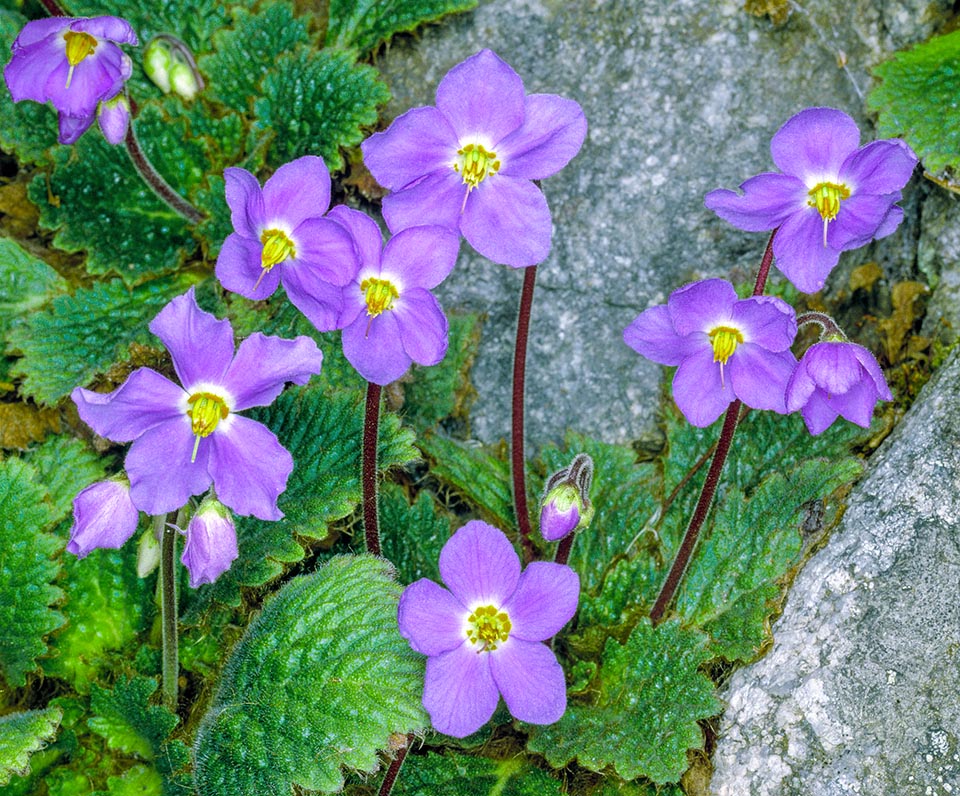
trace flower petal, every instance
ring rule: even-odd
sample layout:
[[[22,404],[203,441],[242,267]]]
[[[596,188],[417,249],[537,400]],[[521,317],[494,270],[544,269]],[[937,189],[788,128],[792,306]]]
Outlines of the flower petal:
[[[773,352],[753,343],[745,343],[739,346],[728,362],[725,375],[735,394],[746,405],[756,409],[768,409],[786,415],[785,394],[787,385],[798,362],[791,351]]]
[[[138,526],[139,514],[130,497],[129,485],[125,482],[110,480],[91,484],[75,496],[73,503],[73,524],[66,550],[82,558],[96,548],[119,548],[134,534]]]
[[[4,67],[4,79],[14,101],[30,100],[42,103],[47,102],[46,75],[51,69],[51,63],[66,62],[61,46],[57,42],[57,30],[49,34],[49,39],[39,38],[26,43],[21,47],[14,43],[12,60]],[[31,25],[41,22],[53,23],[56,18],[45,20],[37,20],[27,24],[21,33],[21,37],[30,30]],[[60,29],[67,26],[61,21],[56,27]],[[91,114],[96,109],[90,108]]]
[[[756,296],[735,302],[732,311],[732,318],[736,327],[742,331],[747,342],[755,343],[770,351],[784,351],[791,347],[795,339],[797,331],[796,314],[792,307],[780,298],[769,296]]]
[[[897,139],[890,139],[871,142],[858,150],[846,159],[839,172],[840,182],[851,187],[853,194],[888,194],[900,190],[909,182],[918,161],[917,157],[907,144]]]
[[[427,225],[439,225],[455,230],[459,229],[461,218],[461,210],[464,206],[467,189],[460,176],[451,168],[433,172],[408,187],[384,197],[382,207],[383,216],[391,232],[396,233],[408,227]]]
[[[835,220],[829,223],[827,239],[829,246],[840,251],[858,248],[870,242],[886,218],[892,205],[900,198],[899,192],[888,195],[856,194],[841,203],[840,210]]]
[[[776,267],[803,293],[814,293],[822,289],[827,277],[839,260],[839,251],[829,246],[823,246],[823,222],[819,213],[812,207],[805,211],[799,212],[788,218],[780,228],[774,238],[773,249]]]
[[[201,494],[209,488],[212,480],[208,471],[209,439],[201,439],[194,462],[190,462],[195,440],[188,417],[184,415],[180,418],[164,422],[147,430],[136,439],[128,451],[125,461],[125,468],[131,484],[131,496],[135,504],[144,512],[155,515],[176,510],[184,506],[191,496]]]
[[[847,420],[865,428],[869,428],[877,400],[876,390],[870,380],[861,380],[843,395],[828,396],[828,403],[839,412],[839,414]]]
[[[810,396],[802,407],[801,414],[808,429],[812,435],[818,435],[828,428],[836,419],[839,415],[837,409],[828,402],[825,394],[817,388]]]
[[[103,100],[112,99],[122,88],[124,81],[129,75],[129,58],[114,44],[104,41],[99,43],[96,51],[86,58],[74,68],[68,88],[69,63],[61,54],[61,59],[49,73],[44,83],[44,90],[47,98],[58,110],[71,116],[95,115],[98,103]]]
[[[345,288],[336,287],[317,277],[310,268],[302,264],[298,267],[286,268],[283,272],[283,283],[289,299],[304,315],[317,330],[322,332],[331,331],[339,327],[339,321],[343,308],[343,297]]]
[[[343,205],[338,205],[328,212],[327,217],[342,225],[349,233],[355,246],[359,258],[358,271],[371,269],[379,273],[381,257],[383,246],[383,238],[380,228],[376,222],[366,214]]]
[[[245,238],[259,242],[261,234],[265,227],[265,205],[262,190],[255,176],[245,169],[233,167],[224,170],[225,189],[226,201],[231,210],[231,222],[235,231]]]
[[[705,195],[704,204],[721,218],[740,230],[751,231],[772,230],[783,223],[785,219],[807,205],[808,189],[800,180],[793,176],[775,173],[763,173],[747,180],[739,186],[743,194],[725,189],[714,190]]]
[[[266,228],[272,228],[273,224],[280,222],[293,230],[308,218],[318,218],[323,216],[329,208],[331,187],[329,172],[322,158],[315,156],[303,156],[280,167],[263,185],[263,195]]]
[[[587,121],[580,105],[572,100],[555,95],[535,94],[526,97],[523,125],[501,141],[496,143],[496,153],[502,164],[499,174],[534,180],[550,177],[564,167],[579,151],[586,137]]]
[[[404,349],[397,320],[393,312],[389,310],[376,317],[372,318],[364,314],[360,315],[348,326],[344,328],[341,336],[344,354],[353,367],[368,381],[383,386],[400,378],[409,368],[411,360]]]
[[[445,314],[434,296],[426,290],[418,288],[404,291],[391,310],[396,319],[404,351],[415,362],[424,366],[432,366],[442,361],[447,351],[449,326]]]
[[[579,598],[580,584],[578,575],[568,566],[550,562],[539,562],[530,563],[521,575],[515,591],[503,608],[508,615],[512,626],[510,638],[538,642],[548,639],[557,633],[575,614]]]
[[[497,687],[503,696],[510,713],[519,720],[534,724],[552,724],[561,718],[566,708],[566,689],[564,673],[552,650],[544,644],[512,638],[490,655],[490,667]]]
[[[261,266],[262,243],[231,232],[225,240],[218,255],[215,272],[216,276],[225,289],[229,290],[252,300],[263,300],[272,295],[280,281],[280,274],[286,264],[279,265],[265,272]]]
[[[785,403],[787,412],[792,413],[804,407],[818,388],[807,367],[809,360],[809,348],[799,362],[787,384],[785,395]]]
[[[138,38],[131,25],[124,19],[118,17],[105,15],[95,17],[75,19],[70,26],[71,30],[88,33],[98,38],[110,40],[114,42],[134,45],[138,45]]]
[[[479,605],[491,605],[498,607],[505,604],[516,588],[520,577],[520,560],[511,543],[502,531],[482,521],[473,520],[461,527],[445,544],[439,557],[439,567],[444,583],[463,605],[471,610]]]
[[[857,344],[850,344],[856,357],[864,369],[867,375],[872,381],[879,398],[888,401],[892,400],[893,396],[886,381],[882,370],[874,355],[867,349]]]
[[[862,379],[863,373],[859,360],[849,344],[827,341],[814,344],[803,355],[804,367],[817,387],[823,390],[829,395],[841,395],[847,392]]]
[[[15,55],[21,50],[69,28],[75,20],[67,17],[50,17],[27,22],[14,41],[11,49]]]
[[[674,376],[673,385],[673,396],[678,407],[688,421],[694,426],[705,427],[713,423],[726,409],[735,398],[729,377],[721,381],[719,362],[714,362],[712,350],[709,346],[685,359],[678,368]]]
[[[830,108],[817,107],[804,110],[789,119],[771,139],[771,153],[775,164],[784,173],[798,177],[812,187],[814,183],[826,180],[834,181],[847,157],[856,150],[859,144],[860,133],[855,121],[844,112]]]
[[[196,588],[205,583],[213,583],[221,574],[229,569],[232,563],[239,555],[235,525],[230,515],[220,516],[216,510],[205,511],[202,507],[191,520],[186,533],[186,540],[180,562],[188,569],[190,588]]]
[[[58,116],[58,142],[62,144],[67,145],[75,143],[80,137],[92,124],[95,118],[94,116],[74,117],[61,112]]]
[[[413,583],[404,590],[399,601],[398,622],[401,634],[415,651],[430,656],[452,650],[466,642],[465,624],[470,612],[446,589],[427,579],[423,578]]]
[[[273,402],[283,391],[286,381],[301,385],[308,383],[311,377],[321,371],[322,354],[314,340],[303,335],[291,340],[268,336],[256,332],[240,344],[235,357],[223,379],[223,386],[235,399],[232,411],[241,411],[253,406],[264,406]]]
[[[489,49],[484,49],[452,68],[439,83],[436,94],[436,106],[450,123],[461,143],[481,137],[493,145],[521,126],[524,120],[524,88],[521,78],[507,63]]]
[[[197,304],[193,286],[186,293],[171,300],[160,312],[149,325],[150,331],[161,339],[171,356],[176,371],[187,393],[195,385],[202,382],[220,384],[233,358],[234,346],[232,327],[227,319],[217,320],[212,314],[202,311]]]
[[[456,263],[459,249],[459,236],[448,228],[440,226],[419,226],[405,229],[399,232],[389,240],[383,250],[381,266],[381,274],[388,279],[395,275],[404,289],[415,288],[433,289],[449,275]]]
[[[355,276],[359,267],[357,252],[351,234],[345,227],[333,220],[326,218],[307,219],[295,228],[294,234],[296,257],[286,262],[286,266],[281,272],[282,282],[284,272],[307,266],[312,277],[339,287],[349,284]]]
[[[903,220],[903,209],[893,204],[872,237],[876,240],[881,239],[893,233]],[[901,198],[898,196],[897,201]]]
[[[420,107],[408,111],[394,120],[386,131],[373,134],[361,144],[364,163],[380,185],[392,192],[401,190],[425,175],[436,171],[451,170],[459,145],[456,133],[444,115],[435,107]]]
[[[733,308],[738,300],[736,292],[731,283],[722,279],[707,279],[688,284],[673,292],[668,299],[667,305],[672,322],[677,334],[683,337],[699,332],[709,332],[718,326],[732,324]]]
[[[490,670],[489,655],[475,653],[469,644],[464,644],[457,648],[437,656],[429,657],[426,664],[423,698],[423,705],[430,716],[432,727],[439,732],[455,737],[462,738],[475,732],[490,720],[499,702],[499,693]]]
[[[264,520],[280,520],[284,515],[277,507],[277,498],[285,490],[288,477],[294,468],[291,455],[279,442],[275,434],[262,424],[242,416],[231,414],[226,420],[221,422],[213,433],[200,443],[201,449],[206,441],[209,446],[209,471],[212,476],[218,499],[239,515],[252,515]]]
[[[552,230],[550,211],[543,193],[531,181],[497,174],[480,185],[468,195],[460,225],[463,236],[478,253],[497,263],[518,267],[540,264],[546,259],[550,251]]]
[[[185,396],[184,389],[150,368],[139,368],[131,374],[119,388],[110,393],[98,393],[77,387],[72,391],[71,397],[77,407],[81,419],[99,435],[115,442],[130,442],[149,429],[161,423],[186,417],[181,405]]]
[[[646,358],[663,365],[676,366],[696,348],[690,345],[691,338],[679,336],[674,329],[670,313],[666,305],[657,305],[644,311],[626,327],[623,335],[625,343]]]

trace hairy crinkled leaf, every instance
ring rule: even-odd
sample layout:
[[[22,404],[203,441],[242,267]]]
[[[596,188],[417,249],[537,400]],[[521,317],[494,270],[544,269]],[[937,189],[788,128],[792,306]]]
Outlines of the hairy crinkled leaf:
[[[17,458],[10,458],[0,462],[0,629],[0,672],[12,686],[22,686],[26,681],[26,674],[36,668],[36,658],[47,652],[45,636],[63,623],[63,616],[48,606],[63,598],[63,592],[52,584],[61,569],[52,557],[62,546],[61,541],[47,531],[52,521],[50,509],[46,502],[46,489],[38,483],[35,469]]]
[[[704,737],[697,722],[720,712],[722,706],[714,693],[714,684],[698,668],[711,657],[705,634],[682,628],[678,621],[668,621],[654,628],[644,619],[635,628],[623,646],[612,638],[608,639],[603,654],[593,704],[569,704],[565,715],[554,725],[533,728],[527,748],[544,755],[551,765],[561,768],[575,759],[584,767],[599,772],[612,765],[619,776],[628,780],[644,775],[656,782],[676,782],[687,767],[687,749],[703,749]]]
[[[42,710],[34,710],[9,714],[0,718],[0,786],[6,785],[10,780],[12,774],[26,775],[29,771],[29,761],[31,754],[39,750],[54,738],[63,715],[61,710],[55,706]]]
[[[954,172],[953,183],[960,179],[960,118],[956,111],[957,98],[960,94],[960,31],[955,31],[920,44],[910,50],[897,53],[894,58],[876,67],[872,72],[882,80],[868,95],[868,107],[879,114],[877,128],[879,137],[903,136],[921,159],[926,170],[934,175],[951,168]]]
[[[403,491],[395,485],[387,483],[379,491],[379,513],[383,556],[396,566],[401,583],[408,584],[420,578],[427,578],[437,582],[441,581],[438,565],[440,551],[451,535],[450,521],[438,514],[432,494],[425,490],[420,491],[413,505],[409,505]]]
[[[278,58],[275,67],[263,79],[261,96],[254,103],[256,117],[252,134],[271,131],[274,135],[268,154],[268,163],[275,168],[306,154],[320,155],[332,172],[344,167],[340,148],[359,144],[363,136],[361,127],[374,125],[378,117],[377,108],[389,100],[389,92],[374,68],[356,63],[350,53],[327,49],[318,52],[302,47]]]
[[[387,41],[397,33],[411,31],[423,24],[436,21],[449,14],[474,9],[478,0],[330,0],[327,45],[345,48],[354,47],[364,53]]]
[[[97,373],[104,372],[117,360],[129,358],[129,343],[155,341],[147,328],[150,321],[173,297],[187,290],[194,278],[187,274],[176,277],[156,280],[129,289],[119,280],[95,284],[91,289],[78,289],[74,294],[58,296],[43,310],[33,314],[11,334],[10,347],[23,355],[13,369],[14,374],[22,376],[21,392],[39,402],[54,403],[70,393],[74,387],[88,384]]]
[[[230,657],[209,713],[203,719],[195,740],[196,783],[200,796],[285,796],[293,786],[328,793],[340,791],[344,767],[367,773],[378,768],[378,750],[387,748],[391,734],[420,731],[428,721],[421,705],[424,660],[400,637],[396,616],[400,591],[388,562],[369,556],[335,557],[314,573],[293,579],[268,601]]]
[[[561,796],[564,792],[562,782],[518,757],[496,760],[453,753],[443,754],[430,753],[408,759],[392,791],[395,796],[435,796],[439,794],[459,794],[473,796]]]
[[[103,460],[83,443],[74,438],[63,436],[50,437],[43,445],[33,448],[24,458],[38,471],[38,481],[47,487],[52,520],[58,522],[71,513],[73,499],[78,492],[93,482],[104,477]]]
[[[95,683],[91,684],[90,708],[93,715],[87,722],[91,730],[104,738],[109,748],[140,757],[147,761],[155,760],[178,720],[177,716],[161,706],[150,704],[150,697],[158,687],[155,679],[137,676],[131,679],[121,676],[112,689],[102,688]]]
[[[30,313],[36,310],[52,297],[65,289],[65,282],[55,270],[38,258],[28,253],[14,241],[6,238],[0,238],[0,337],[5,337],[14,324]]]

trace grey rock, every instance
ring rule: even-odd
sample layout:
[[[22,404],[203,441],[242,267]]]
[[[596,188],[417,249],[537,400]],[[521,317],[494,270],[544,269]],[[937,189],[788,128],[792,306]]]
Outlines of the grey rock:
[[[960,445],[960,355],[955,351],[871,462],[871,470],[851,496],[843,520],[827,546],[810,560],[794,584],[783,614],[774,627],[775,644],[767,657],[734,675],[724,696],[728,705],[720,727],[712,786],[715,796],[836,796],[847,793],[874,796],[941,796],[960,792]]]
[[[393,117],[416,105],[432,104],[435,86],[448,69],[483,47],[494,49],[520,73],[529,92],[557,93],[573,98],[583,106],[591,128],[582,152],[563,172],[543,183],[554,219],[553,251],[539,270],[529,349],[527,419],[531,448],[560,437],[568,426],[613,442],[636,438],[652,422],[661,370],[624,346],[621,331],[640,312],[694,277],[729,276],[749,281],[765,246],[764,235],[740,233],[703,209],[702,196],[715,187],[734,187],[754,173],[770,169],[769,138],[790,115],[812,104],[843,108],[865,125],[865,138],[873,137],[863,113],[870,68],[898,48],[927,37],[951,8],[949,0],[857,1],[810,0],[790,3],[792,15],[781,28],[744,12],[742,0],[584,0],[487,0],[474,11],[426,29],[419,38],[396,40],[378,62],[395,96],[387,115]],[[472,380],[480,396],[472,412],[472,435],[491,442],[509,433],[510,381],[516,308],[523,275],[479,258],[465,245],[460,264],[439,292],[444,305],[482,312],[487,318]],[[906,222],[892,238],[844,258],[847,267],[873,258],[897,279],[914,267],[919,206],[915,200]]]

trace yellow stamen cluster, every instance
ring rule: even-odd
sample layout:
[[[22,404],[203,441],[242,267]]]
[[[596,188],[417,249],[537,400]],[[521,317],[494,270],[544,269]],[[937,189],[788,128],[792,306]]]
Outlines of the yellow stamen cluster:
[[[462,175],[463,182],[471,190],[479,185],[486,177],[499,171],[501,163],[497,158],[496,153],[489,151],[481,145],[471,143],[463,146],[458,152],[458,161],[454,163],[454,170]]]
[[[841,201],[849,198],[850,190],[846,185],[827,182],[822,182],[813,187],[808,193],[808,205],[817,209],[823,220],[823,245],[827,247],[827,229],[829,222],[835,219],[839,212]]]
[[[81,62],[95,51],[98,41],[95,37],[87,33],[69,30],[63,34],[66,42],[66,56],[69,64],[69,68],[66,83],[66,88],[70,88],[74,69]]]
[[[720,363],[720,371],[721,385],[724,386],[724,367],[739,344],[743,343],[743,335],[738,329],[731,327],[719,326],[709,332],[714,354],[714,361]]]
[[[468,619],[469,627],[467,631],[467,637],[475,645],[480,644],[479,652],[496,650],[499,645],[508,639],[512,626],[507,613],[499,610],[490,604],[476,608]]]
[[[364,292],[368,316],[372,318],[376,317],[386,310],[392,309],[393,303],[399,296],[399,291],[390,281],[383,279],[370,277],[363,280],[360,285],[360,289]]]
[[[295,248],[293,242],[283,231],[276,229],[268,229],[263,231],[260,239],[263,246],[261,254],[261,272],[254,286],[253,291],[257,289],[264,276],[268,272],[276,265],[296,256]]]
[[[191,462],[195,462],[200,439],[210,435],[221,421],[228,416],[229,410],[223,398],[214,394],[203,392],[192,394],[188,399],[189,408],[187,413],[191,419],[192,430],[196,437],[191,459]]]

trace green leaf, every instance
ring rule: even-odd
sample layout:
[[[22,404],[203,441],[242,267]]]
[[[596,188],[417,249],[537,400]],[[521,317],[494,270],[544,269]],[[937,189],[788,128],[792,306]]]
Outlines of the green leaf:
[[[274,69],[262,80],[262,96],[255,101],[254,135],[265,132],[275,133],[268,155],[268,163],[275,168],[306,154],[320,155],[332,172],[344,167],[340,149],[359,144],[363,137],[362,127],[376,124],[378,117],[377,108],[389,100],[389,92],[373,67],[356,64],[351,53],[327,49],[318,52],[302,47],[278,58]]]
[[[409,756],[393,789],[394,796],[434,796],[438,794],[460,794],[474,796],[561,796],[565,793],[562,783],[520,757],[497,760],[454,753],[446,754],[429,753],[424,756]]]
[[[441,581],[438,565],[440,551],[451,535],[450,521],[438,515],[433,495],[425,490],[420,491],[413,505],[409,505],[405,494],[397,485],[386,483],[379,491],[379,511],[382,553],[397,569],[400,583],[408,584],[420,578],[427,578],[437,582]]]
[[[77,493],[93,482],[104,477],[103,461],[82,442],[72,437],[54,436],[28,452],[24,458],[37,470],[39,482],[47,486],[52,521],[59,522],[71,513],[73,500]]]
[[[711,535],[701,542],[691,563],[676,601],[676,610],[686,623],[698,626],[711,635],[714,654],[732,661],[748,662],[756,658],[764,644],[771,638],[769,619],[777,609],[784,590],[781,579],[800,562],[803,540],[800,529],[806,504],[822,499],[861,476],[863,465],[858,459],[846,459],[841,461],[808,460],[785,474],[774,473],[767,477],[748,500],[737,488],[729,490],[717,511]]]
[[[401,637],[395,620],[400,591],[388,563],[370,556],[335,557],[316,572],[292,580],[266,604],[232,654],[210,711],[201,723],[194,746],[196,762],[195,783],[201,796],[286,795],[293,786],[329,793],[341,790],[344,767],[370,773],[379,766],[377,751],[388,747],[390,734],[421,731],[428,722],[420,702],[425,661]]]
[[[956,112],[957,98],[960,94],[960,30],[921,43],[911,50],[898,52],[893,59],[877,66],[872,73],[883,81],[868,94],[868,107],[879,114],[877,129],[881,137],[903,136],[921,159],[927,171],[936,174],[948,169],[960,172],[960,117]]]
[[[92,683],[90,705],[93,716],[87,723],[91,730],[105,738],[108,748],[137,756],[147,761],[154,761],[161,752],[168,737],[180,719],[163,707],[149,704],[150,697],[157,690],[157,683],[153,678],[135,677],[131,679],[121,676],[111,691]]]
[[[65,289],[65,283],[56,271],[41,260],[25,251],[14,241],[7,238],[0,238],[0,335],[5,336],[15,321],[36,310],[48,300]]]
[[[527,748],[544,755],[551,765],[561,768],[576,759],[582,767],[599,772],[612,765],[620,777],[629,780],[643,775],[659,783],[676,782],[687,768],[687,749],[703,749],[703,734],[697,722],[719,713],[723,706],[715,696],[713,682],[698,669],[711,657],[705,634],[682,628],[678,621],[668,621],[654,628],[644,619],[635,628],[623,646],[612,638],[608,639],[602,656],[599,679],[593,690],[596,695],[593,704],[570,704],[563,718],[555,725],[533,728]]]
[[[0,629],[0,671],[12,686],[23,686],[26,681],[26,674],[36,669],[36,658],[47,652],[45,636],[63,623],[64,616],[48,607],[63,598],[62,591],[51,584],[59,572],[59,565],[51,558],[62,547],[62,543],[46,530],[51,523],[50,510],[45,500],[47,491],[37,482],[35,469],[15,457],[0,462]]]
[[[129,359],[129,344],[156,342],[147,327],[149,323],[168,301],[186,290],[194,279],[188,275],[151,281],[129,290],[120,280],[96,284],[90,289],[78,289],[74,294],[56,297],[44,310],[33,314],[11,334],[10,348],[23,354],[12,373],[24,377],[20,392],[42,403],[55,403],[71,392],[74,387],[88,384],[96,374],[104,372],[116,361]]]
[[[31,754],[41,749],[56,736],[63,714],[57,706],[41,710],[32,710],[0,717],[0,786],[6,785],[10,780],[12,774],[27,775],[29,771],[29,761]]]
[[[331,0],[329,6],[329,17],[327,37],[327,46],[354,47],[364,53],[387,41],[397,33],[411,31],[423,24],[436,21],[449,14],[473,9],[478,5],[476,0],[397,0]]]

